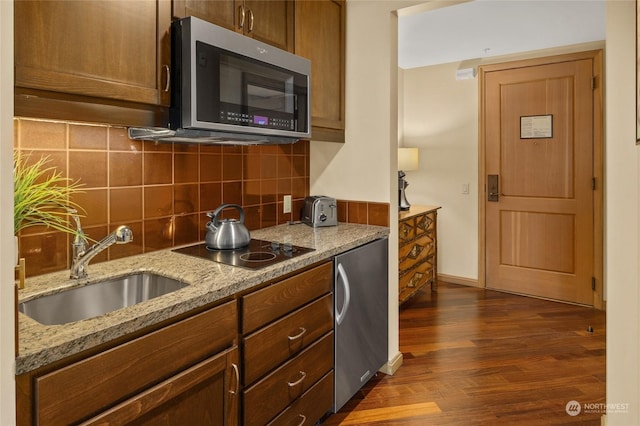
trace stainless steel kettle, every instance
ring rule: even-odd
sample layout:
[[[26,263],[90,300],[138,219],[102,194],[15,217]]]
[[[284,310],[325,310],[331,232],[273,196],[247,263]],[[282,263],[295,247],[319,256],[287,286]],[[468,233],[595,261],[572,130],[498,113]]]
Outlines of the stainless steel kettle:
[[[227,250],[243,248],[249,244],[251,239],[250,234],[244,223],[244,211],[240,205],[234,204],[223,204],[217,208],[212,212],[208,212],[207,215],[212,220],[206,224],[208,230],[205,239],[205,243],[208,248],[213,249]],[[238,220],[231,218],[219,220],[218,215],[227,208],[236,208],[240,213],[240,219]]]

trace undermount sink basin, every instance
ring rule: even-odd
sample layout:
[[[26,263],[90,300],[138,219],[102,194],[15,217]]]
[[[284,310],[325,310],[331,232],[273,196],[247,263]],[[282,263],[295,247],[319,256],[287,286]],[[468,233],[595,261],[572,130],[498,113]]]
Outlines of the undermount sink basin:
[[[95,317],[160,296],[170,293],[186,286],[186,283],[167,277],[148,272],[142,272],[111,279],[49,295],[42,296],[19,304],[18,310],[41,324],[52,325],[58,325]]]

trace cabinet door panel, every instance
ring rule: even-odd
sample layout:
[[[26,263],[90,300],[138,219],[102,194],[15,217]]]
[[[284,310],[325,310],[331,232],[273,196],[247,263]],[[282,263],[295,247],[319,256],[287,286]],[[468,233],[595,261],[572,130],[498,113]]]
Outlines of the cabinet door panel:
[[[169,15],[161,13],[160,6],[168,7],[168,3],[159,1],[16,1],[15,6],[15,86],[59,92],[153,104],[159,104],[169,99],[161,94],[164,88],[161,63],[169,64],[169,58],[162,58],[169,50],[160,48],[160,42],[168,43]]]
[[[312,120],[312,139],[317,140],[323,140],[344,142],[345,116],[345,5],[344,1],[328,0],[311,1],[297,0],[295,11],[295,53],[311,60]]]
[[[180,373],[142,393],[83,423],[86,426],[90,425],[125,424],[131,425],[186,424],[220,425],[235,424],[236,416],[228,412],[226,405],[237,408],[237,384],[236,379],[229,380],[229,371],[238,366],[238,351],[235,347],[208,359]]]
[[[244,34],[261,41],[287,51],[293,51],[294,37],[294,2],[291,0],[245,0],[244,5],[246,15],[244,28],[243,30]]]
[[[237,328],[236,301],[231,301],[111,349],[35,379],[36,407],[38,424],[67,424],[97,413],[114,402],[141,391],[160,380],[164,380],[196,362],[235,344]]]
[[[184,18],[189,16],[193,16],[206,21],[231,30],[235,30],[238,8],[234,0],[219,0],[215,1],[207,0],[173,0],[173,16],[177,18]]]

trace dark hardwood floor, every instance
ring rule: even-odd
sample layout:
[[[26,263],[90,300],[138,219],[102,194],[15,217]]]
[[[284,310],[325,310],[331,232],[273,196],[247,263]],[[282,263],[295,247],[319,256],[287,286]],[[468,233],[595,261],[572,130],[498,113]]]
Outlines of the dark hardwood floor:
[[[605,404],[605,313],[594,309],[439,282],[438,292],[422,291],[400,309],[400,349],[404,357],[403,365],[392,377],[379,373],[337,413],[325,420],[324,425],[538,425],[571,424],[599,425],[603,410],[599,404]],[[578,401],[581,412],[573,417],[566,412],[570,401]]]

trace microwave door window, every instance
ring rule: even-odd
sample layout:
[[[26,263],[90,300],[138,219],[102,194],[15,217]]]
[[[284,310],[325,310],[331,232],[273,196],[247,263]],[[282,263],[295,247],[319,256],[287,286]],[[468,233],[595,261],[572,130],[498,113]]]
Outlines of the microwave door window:
[[[197,120],[201,122],[217,122],[220,111],[219,80],[220,82],[222,69],[219,67],[218,50],[212,46],[201,42],[196,42],[196,65],[195,63],[196,83],[197,87],[195,92],[197,109]]]

